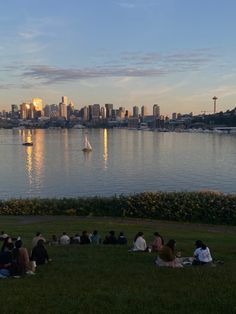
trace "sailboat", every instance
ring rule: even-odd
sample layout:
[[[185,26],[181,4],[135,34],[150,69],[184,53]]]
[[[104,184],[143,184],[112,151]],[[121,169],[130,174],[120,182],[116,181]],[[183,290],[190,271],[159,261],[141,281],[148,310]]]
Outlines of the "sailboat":
[[[91,144],[90,144],[86,134],[84,136],[84,148],[82,150],[85,152],[91,152],[92,151],[92,147]]]

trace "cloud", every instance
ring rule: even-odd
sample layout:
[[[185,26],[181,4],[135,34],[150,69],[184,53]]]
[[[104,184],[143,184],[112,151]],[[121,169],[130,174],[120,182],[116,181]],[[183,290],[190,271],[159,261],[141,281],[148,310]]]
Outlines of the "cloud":
[[[45,65],[41,66],[33,66],[31,67],[23,73],[23,77],[28,77],[40,80],[42,80],[42,83],[49,84],[74,80],[79,80],[95,78],[118,77],[152,77],[165,75],[166,73],[164,69],[153,69],[149,68],[145,69],[141,68],[119,67],[100,67],[80,69],[71,68],[65,69],[67,68],[52,67]]]
[[[143,8],[147,8],[159,5],[159,1],[157,0],[117,0],[113,2],[116,5],[122,8],[127,9]]]
[[[26,68],[23,72],[22,76],[25,78],[29,78],[37,80],[44,84],[52,84],[76,80],[84,80],[96,78],[101,78],[118,77],[122,78],[129,77],[160,77],[182,72],[194,71],[198,71],[203,67],[210,64],[219,57],[209,50],[199,49],[187,52],[180,52],[172,54],[168,54],[164,55],[158,52],[146,53],[125,53],[121,54],[120,59],[113,62],[112,64],[100,65],[88,68],[82,68],[74,67],[66,68],[44,65],[33,65]]]
[[[43,33],[41,33],[38,31],[28,31],[26,32],[19,32],[18,35],[24,39],[29,40],[30,40],[34,39],[38,37]]]

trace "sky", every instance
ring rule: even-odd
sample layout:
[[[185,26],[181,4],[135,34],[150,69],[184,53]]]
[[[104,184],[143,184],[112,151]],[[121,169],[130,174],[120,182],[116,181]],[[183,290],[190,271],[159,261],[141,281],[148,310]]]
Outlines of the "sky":
[[[74,103],[76,108],[96,103],[100,104],[113,103],[115,107],[123,106],[130,110],[134,105],[146,105],[151,114],[153,104],[159,104],[162,114],[169,114],[175,112],[199,114],[203,111],[213,112],[213,96],[217,96],[217,112],[235,108],[236,104],[236,42],[235,37],[236,21],[235,17],[236,7],[236,0],[66,0],[10,0],[0,2],[0,109],[10,110],[11,104],[18,104],[36,97],[42,98],[45,104],[59,103],[63,94]]]

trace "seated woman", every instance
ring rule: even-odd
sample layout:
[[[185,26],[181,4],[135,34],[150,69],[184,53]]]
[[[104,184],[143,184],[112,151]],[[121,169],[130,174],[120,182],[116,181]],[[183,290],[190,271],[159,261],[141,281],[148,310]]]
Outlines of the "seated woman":
[[[38,241],[37,245],[33,248],[31,256],[31,260],[36,262],[36,265],[42,265],[50,261],[47,251],[44,246],[44,242],[42,239]]]
[[[157,252],[161,251],[164,245],[164,240],[162,236],[157,232],[154,233],[154,238],[153,242],[151,246],[152,247],[152,251]]]
[[[132,249],[130,250],[135,251],[140,251],[142,252],[147,251],[147,246],[146,242],[144,238],[144,233],[142,232],[138,232],[134,239],[134,244]]]
[[[12,271],[14,274],[12,275],[19,275],[30,274],[34,274],[33,263],[30,262],[29,255],[27,249],[21,245],[23,244],[21,240],[17,240],[15,243],[15,247],[12,251]]]
[[[176,242],[176,241],[172,239],[170,240],[169,240],[167,244],[164,246],[163,247],[159,253],[159,255],[157,258],[156,262],[157,266],[163,267],[162,266],[175,268],[179,267],[183,267],[179,259],[179,258],[176,257],[174,250],[175,250]]]
[[[196,248],[194,252],[194,259],[192,265],[203,265],[207,264],[212,263],[212,259],[211,254],[209,249],[201,240],[197,240],[195,244]]]

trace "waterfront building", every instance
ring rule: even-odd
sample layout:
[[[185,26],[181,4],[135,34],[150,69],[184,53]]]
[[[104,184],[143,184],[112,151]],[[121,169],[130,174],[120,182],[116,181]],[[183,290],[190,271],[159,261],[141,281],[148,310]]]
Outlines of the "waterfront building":
[[[117,117],[119,120],[123,120],[125,117],[125,108],[124,107],[120,107],[117,113]]]
[[[14,104],[12,104],[11,107],[11,114],[12,118],[19,118],[19,110],[18,105]]]
[[[160,116],[160,106],[156,104],[154,104],[153,107],[153,116],[157,118],[161,117]]]
[[[107,119],[111,119],[112,117],[113,104],[105,104],[106,112],[106,117]]]
[[[68,100],[67,96],[62,96],[62,103],[66,105],[68,104]]]
[[[102,106],[100,110],[101,116],[101,117],[103,120],[106,119],[106,109],[103,107]]]
[[[141,116],[143,117],[147,115],[148,115],[148,113],[147,106],[143,105],[141,108]]]
[[[133,117],[139,117],[139,107],[137,106],[133,106]]]
[[[99,119],[100,117],[100,104],[94,104],[92,107],[92,119]]]
[[[88,121],[89,115],[88,107],[86,106],[82,108],[81,111],[81,116],[83,121]]]
[[[20,105],[20,118],[24,120],[29,119],[30,104],[25,102],[21,104]]]
[[[66,121],[68,117],[67,116],[67,106],[66,104],[61,102],[60,104],[59,102],[59,117],[62,117],[66,119]]]
[[[131,116],[131,112],[128,110],[126,110],[125,113],[125,119],[129,119]]]

